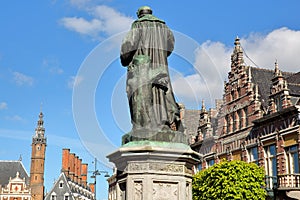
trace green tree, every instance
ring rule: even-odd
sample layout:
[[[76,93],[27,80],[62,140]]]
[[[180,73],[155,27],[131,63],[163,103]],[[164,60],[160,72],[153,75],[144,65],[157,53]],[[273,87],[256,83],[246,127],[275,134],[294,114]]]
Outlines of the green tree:
[[[241,161],[224,161],[215,165],[205,170],[199,172],[193,176],[193,182],[192,186],[193,192],[193,200],[231,200],[235,199],[242,200],[258,200],[265,199],[266,195],[266,192],[263,186],[265,185],[264,180],[264,170],[253,163],[248,163]]]

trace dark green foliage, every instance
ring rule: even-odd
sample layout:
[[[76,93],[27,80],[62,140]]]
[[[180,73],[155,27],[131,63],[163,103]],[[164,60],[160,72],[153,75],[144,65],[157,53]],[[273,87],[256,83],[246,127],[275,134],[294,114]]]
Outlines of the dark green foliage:
[[[193,180],[193,200],[231,200],[235,199],[240,200],[258,200],[265,199],[266,195],[266,190],[262,187],[265,185],[264,180],[264,170],[253,163],[248,163],[241,161],[224,161],[215,165],[205,170],[201,171],[194,175]]]

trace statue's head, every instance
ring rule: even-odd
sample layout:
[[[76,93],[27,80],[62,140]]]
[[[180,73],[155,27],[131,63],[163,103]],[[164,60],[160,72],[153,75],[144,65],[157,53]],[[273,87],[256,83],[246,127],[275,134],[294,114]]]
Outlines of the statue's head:
[[[137,14],[138,18],[140,18],[147,14],[152,14],[152,9],[148,6],[143,6],[138,9]]]

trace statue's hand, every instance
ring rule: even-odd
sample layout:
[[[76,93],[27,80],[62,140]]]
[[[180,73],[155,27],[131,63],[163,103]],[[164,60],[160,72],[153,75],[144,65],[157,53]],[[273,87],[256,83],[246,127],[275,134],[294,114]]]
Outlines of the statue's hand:
[[[154,82],[154,85],[159,88],[163,90],[165,92],[169,91],[168,90],[168,81],[167,77],[163,77],[159,79]]]

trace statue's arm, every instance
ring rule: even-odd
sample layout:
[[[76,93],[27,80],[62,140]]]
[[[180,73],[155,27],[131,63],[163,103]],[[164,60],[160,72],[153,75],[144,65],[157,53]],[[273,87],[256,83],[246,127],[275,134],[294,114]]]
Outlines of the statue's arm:
[[[139,35],[138,29],[133,27],[124,39],[121,48],[121,56],[120,54],[121,64],[124,66],[128,66],[132,60],[138,47]]]
[[[172,52],[174,49],[174,45],[175,41],[174,36],[171,30],[168,30],[168,39],[167,46],[168,44],[167,49],[167,56],[169,56]]]
[[[126,41],[122,44],[121,51],[121,53],[120,58],[122,66],[128,66],[132,60],[135,53],[135,51],[131,49],[132,45],[130,42]]]

